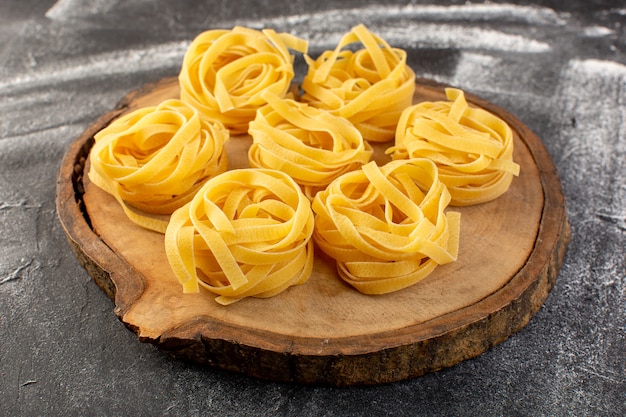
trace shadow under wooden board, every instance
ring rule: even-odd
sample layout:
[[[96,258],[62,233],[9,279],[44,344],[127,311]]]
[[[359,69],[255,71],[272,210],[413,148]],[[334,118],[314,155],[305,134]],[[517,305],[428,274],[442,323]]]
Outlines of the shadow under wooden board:
[[[495,201],[471,207],[447,208],[461,213],[460,249],[457,262],[437,267],[432,274],[412,287],[390,294],[375,296],[361,294],[337,278],[334,261],[317,250],[313,274],[308,282],[268,299],[248,298],[226,307],[216,303],[208,291],[186,295],[168,266],[162,235],[138,227],[126,218],[116,200],[89,182],[86,165],[94,134],[125,112],[178,97],[178,80],[169,77],[130,93],[115,109],[101,117],[68,148],[57,178],[57,211],[75,254],[93,279],[115,303],[115,315],[144,342],[152,343],[177,358],[205,364],[267,380],[336,386],[380,384],[407,379],[453,365],[480,354],[523,328],[544,302],[556,280],[570,236],[561,185],[552,162],[540,140],[527,127],[509,113],[471,94],[465,94],[471,105],[481,107],[504,119],[514,129],[514,159],[521,165],[521,171],[509,190]],[[230,168],[247,167],[247,150],[252,140],[247,136],[234,136],[227,144]],[[417,79],[415,101],[444,100],[444,86],[429,80]],[[386,144],[377,146],[376,160],[384,164]]]

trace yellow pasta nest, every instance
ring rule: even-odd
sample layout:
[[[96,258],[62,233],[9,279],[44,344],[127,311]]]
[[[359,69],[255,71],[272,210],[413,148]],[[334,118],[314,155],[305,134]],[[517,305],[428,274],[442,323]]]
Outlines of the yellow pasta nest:
[[[379,168],[373,161],[365,165],[359,170],[344,174],[315,196],[312,207],[316,215],[314,240],[323,251],[337,261],[337,268],[339,276],[362,293],[371,294],[383,294],[411,286],[427,276],[439,265],[456,261],[458,250],[460,213],[443,213],[451,198],[446,188],[439,180],[436,165],[427,159],[409,159],[391,162]]]
[[[303,80],[302,87],[305,93],[301,99],[316,107],[327,109],[339,116],[347,118],[359,129],[366,140],[377,142],[384,142],[393,139],[397,123],[402,111],[411,104],[415,87],[415,73],[406,63],[407,54],[403,50],[391,47],[380,37],[370,32],[362,23],[344,35],[333,51],[326,51],[315,60],[305,56],[309,66],[308,72]],[[365,48],[355,51],[343,49],[359,41]]]
[[[249,168],[228,171],[209,180],[199,191],[191,202],[173,213],[165,235],[166,254],[173,271],[186,293],[199,291],[199,285],[218,295],[216,302],[226,305],[248,296],[261,297],[270,297],[293,285],[302,284],[310,277],[313,265],[313,246],[311,238],[314,225],[313,213],[308,200],[294,180],[287,175],[275,170]]]
[[[95,143],[91,151],[89,177],[92,182],[115,197],[131,220],[142,227],[164,233],[168,222],[150,214],[169,214],[192,199],[195,193],[205,181],[227,169],[227,156],[224,150],[224,144],[230,133],[220,124],[211,123],[201,118],[196,110],[179,100],[171,99],[163,102],[156,106],[138,109],[115,120],[95,135]]]
[[[362,137],[359,131],[347,120],[321,109],[317,109],[292,100],[284,100],[273,94],[263,94],[268,103],[258,111],[255,120],[250,123],[249,132],[254,141],[249,150],[249,166],[277,169],[289,175],[301,186],[309,199],[313,198],[318,191],[325,188],[330,182],[342,174],[359,168],[370,160],[373,152],[371,147]]]
[[[451,196],[451,205],[462,206],[477,204],[493,200],[508,190],[514,176],[519,175],[519,165],[513,161],[513,132],[506,122],[485,110],[468,106],[462,91],[458,89],[448,88],[446,94],[449,101],[423,102],[407,108],[398,122],[395,146],[388,150],[394,159],[415,158],[429,158],[437,164],[441,181],[447,186]]]
[[[282,97],[287,93],[294,75],[293,58],[288,49],[306,53],[308,42],[286,33],[278,34],[269,28],[261,31],[235,26],[232,30],[208,30],[198,35],[193,41],[186,51],[179,76],[182,100],[188,102],[199,109],[210,120],[220,121],[235,134],[247,132],[249,122],[254,118],[256,110],[266,102],[260,97],[263,91],[268,90]]]

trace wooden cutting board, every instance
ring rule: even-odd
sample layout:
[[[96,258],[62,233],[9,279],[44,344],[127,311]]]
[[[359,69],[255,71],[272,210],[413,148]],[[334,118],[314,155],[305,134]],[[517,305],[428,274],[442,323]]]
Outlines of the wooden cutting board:
[[[466,93],[469,104],[481,107],[503,118],[514,130],[515,149],[514,156],[522,171],[505,194],[493,202],[471,207],[448,208],[461,212],[460,252],[457,262],[437,267],[429,277],[406,290],[379,296],[363,295],[341,281],[336,274],[334,262],[317,250],[313,275],[305,285],[293,287],[270,299],[249,298],[226,307],[217,304],[210,293],[185,294],[170,269],[164,251],[163,236],[140,228],[128,220],[115,200],[88,181],[86,163],[95,133],[123,113],[179,96],[177,79],[167,78],[130,93],[115,109],[101,117],[68,148],[57,178],[57,209],[60,220],[75,253],[95,282],[114,300],[116,316],[144,342],[152,343],[177,358],[214,366],[263,379],[308,384],[337,385],[380,384],[419,376],[479,355],[523,328],[544,302],[555,281],[570,235],[561,186],[554,165],[540,140],[513,115],[479,98]],[[246,167],[250,137],[232,137],[227,146],[230,168]],[[443,85],[421,78],[416,85],[415,101],[444,100]],[[384,150],[389,144],[375,145],[378,163],[387,161]]]

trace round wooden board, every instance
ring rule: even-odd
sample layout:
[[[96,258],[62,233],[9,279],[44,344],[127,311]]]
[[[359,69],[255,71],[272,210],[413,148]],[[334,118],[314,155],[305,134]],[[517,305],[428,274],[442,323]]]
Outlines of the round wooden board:
[[[152,343],[175,357],[238,372],[262,379],[309,384],[336,385],[379,384],[415,377],[479,355],[521,329],[544,302],[555,281],[570,237],[562,190],[556,170],[540,139],[511,114],[477,97],[465,94],[471,105],[482,107],[504,119],[515,132],[515,159],[522,171],[505,194],[493,202],[470,207],[448,209],[461,212],[461,241],[458,261],[437,268],[430,276],[410,288],[382,296],[362,295],[338,279],[333,261],[317,251],[314,272],[308,282],[268,299],[249,298],[226,307],[217,304],[210,293],[185,294],[169,269],[163,246],[163,236],[138,227],[128,220],[115,200],[88,181],[86,165],[94,134],[123,113],[179,96],[176,78],[167,78],[130,93],[114,110],[102,116],[68,148],[57,178],[57,213],[75,253],[95,282],[115,301],[115,315],[143,341]],[[247,166],[247,148],[251,141],[250,137],[232,137],[227,146],[230,169]],[[442,85],[421,78],[416,85],[415,101],[445,99]],[[380,164],[387,160],[383,151],[389,144],[377,145],[376,158]]]

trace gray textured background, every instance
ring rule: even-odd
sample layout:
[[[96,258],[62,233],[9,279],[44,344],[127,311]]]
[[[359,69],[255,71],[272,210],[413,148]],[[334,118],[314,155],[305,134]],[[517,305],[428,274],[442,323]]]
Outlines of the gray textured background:
[[[625,336],[626,122],[626,5],[619,1],[474,2],[434,2],[270,0],[197,2],[96,0],[2,0],[0,10],[0,415],[128,415],[355,416],[360,415],[503,416],[622,416],[626,414]],[[573,238],[555,287],[543,307],[524,330],[474,360],[412,380],[378,387],[338,389],[276,384],[174,361],[151,346],[142,343],[113,316],[113,305],[79,265],[67,243],[54,211],[55,176],[66,147],[100,115],[110,110],[123,95],[145,83],[177,74],[184,51],[193,37],[205,29],[240,24],[254,27],[269,26],[310,39],[312,55],[333,46],[341,34],[360,21],[394,45],[407,49],[417,75],[452,84],[491,101],[517,116],[543,139],[562,179]]]

